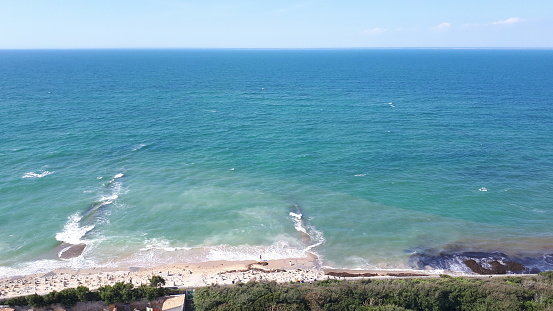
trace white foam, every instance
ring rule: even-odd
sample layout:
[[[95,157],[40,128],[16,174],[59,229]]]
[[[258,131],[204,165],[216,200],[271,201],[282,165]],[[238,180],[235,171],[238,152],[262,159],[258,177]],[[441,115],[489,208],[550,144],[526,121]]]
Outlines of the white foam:
[[[301,213],[297,213],[292,212],[288,213],[291,215],[289,216],[295,217],[293,218],[299,219],[301,220],[303,216]]]
[[[308,255],[304,250],[293,247],[287,242],[283,241],[279,241],[269,246],[255,246],[249,245],[235,246],[225,245],[213,246],[208,248],[207,261],[217,261],[222,260],[229,261],[252,260],[259,260],[260,256],[264,260],[271,260],[291,258],[302,258]]]
[[[44,273],[49,272],[53,270],[63,268],[67,266],[65,262],[50,260],[39,260],[41,261],[30,262],[19,264],[14,267],[6,267],[4,266],[0,267],[0,274],[4,277],[22,276],[27,275],[38,273]]]
[[[106,204],[110,204],[115,200],[118,198],[122,191],[122,183],[117,181],[115,180],[119,178],[120,178],[124,175],[123,174],[119,174],[111,180],[109,184],[109,188],[111,191],[111,193],[107,195],[102,196],[100,199],[101,202],[106,202]],[[120,175],[122,176],[117,176]]]
[[[41,178],[54,173],[54,172],[47,171],[43,171],[39,173],[31,172],[26,173],[21,177],[24,178]]]
[[[102,196],[100,200],[103,204],[101,205],[105,205],[113,203],[119,196],[118,194],[110,194],[112,195]]]
[[[95,212],[104,206],[111,204],[119,197],[118,194],[112,194],[110,195],[102,196],[99,201],[95,203],[92,209],[87,212],[87,215],[89,215]]]
[[[99,200],[95,203],[94,207],[87,213],[89,214],[103,207],[104,206],[112,204],[116,200],[118,199],[122,191],[122,184],[118,182],[114,182],[110,185],[110,189],[113,191],[109,194],[101,196]]]
[[[141,149],[149,145],[146,144],[141,144],[136,147],[132,149],[132,151],[136,151]]]
[[[324,244],[325,240],[323,233],[312,226],[309,226],[309,234],[313,243],[306,248],[306,251],[311,252],[313,252],[312,249],[323,244]]]
[[[358,177],[362,177],[367,175],[365,174],[356,174],[353,176]]]
[[[110,192],[103,195],[95,202],[91,208],[84,213],[81,217],[89,218],[90,214],[91,215],[103,207],[112,204],[116,200],[117,200],[122,192],[122,183],[115,180],[115,178],[121,178],[122,174],[117,174],[110,182],[104,185],[109,187]]]
[[[35,274],[47,273],[59,269],[67,268],[76,270],[78,269],[100,267],[97,263],[91,260],[86,259],[81,256],[68,260],[39,260],[19,263],[12,267],[0,266],[0,276],[5,277],[23,276]]]
[[[463,262],[467,259],[465,258],[455,257],[454,259],[449,262],[449,266],[447,270],[451,271],[458,272],[470,273],[471,271],[469,267]]]
[[[176,247],[162,239],[150,239],[145,241],[146,247],[134,252],[128,257],[122,258],[119,260],[109,262],[106,266],[117,267],[126,267],[130,266],[143,267],[153,267],[159,265],[182,263],[191,263],[215,261],[230,261],[259,260],[261,255],[262,260],[271,260],[291,258],[303,258],[307,256],[307,252],[298,245],[294,241],[288,242],[284,240],[279,240],[268,246],[258,245],[230,245],[226,244],[212,245],[200,245],[193,247]]]
[[[117,195],[121,193],[122,184],[121,183],[121,182],[117,180],[121,178],[125,175],[122,173],[118,173],[108,182],[103,185],[108,186],[112,193],[110,195],[102,197],[101,201],[105,199],[103,198],[108,198],[114,196],[112,195]]]
[[[68,217],[68,220],[64,226],[63,231],[56,234],[56,240],[67,243],[72,244],[79,244],[84,242],[83,238],[85,234],[92,230],[96,226],[92,225],[84,226],[80,226],[80,220],[83,218],[77,213]]]
[[[188,247],[178,247],[172,246],[170,241],[164,239],[152,238],[153,239],[148,239],[144,241],[144,243],[145,247],[141,248],[140,251],[157,250],[163,250],[169,252],[173,252],[179,250],[189,250],[192,248]]]
[[[318,246],[323,244],[325,241],[323,233],[315,228],[315,227],[310,225],[306,225],[303,219],[303,214],[299,213],[290,212],[289,215],[292,216],[292,221],[293,219],[295,229],[299,232],[303,233],[309,236],[310,244],[306,247],[305,252],[312,252],[312,249]]]
[[[298,213],[290,212],[289,215],[292,216],[292,221],[293,219],[295,229],[300,232],[307,234],[308,234],[307,230],[304,226],[303,221],[303,215]]]

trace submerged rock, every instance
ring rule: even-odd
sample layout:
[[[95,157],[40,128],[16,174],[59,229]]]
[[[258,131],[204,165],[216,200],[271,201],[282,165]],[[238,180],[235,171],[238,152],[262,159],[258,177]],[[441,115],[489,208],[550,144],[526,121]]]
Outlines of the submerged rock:
[[[470,272],[484,275],[495,274],[533,274],[541,271],[553,269],[553,265],[551,261],[553,254],[545,254],[540,256],[515,258],[500,252],[451,252],[453,253],[426,251],[421,253],[416,253],[411,256],[410,261],[411,266],[417,269],[437,269],[449,271],[466,272]]]
[[[479,263],[473,259],[468,259],[463,262],[475,273],[480,274],[497,274],[518,273],[522,273],[527,269],[522,264],[512,261],[507,261],[503,264],[496,260],[489,262],[489,268],[484,267],[485,264]]]
[[[59,249],[58,253],[58,257],[61,259],[69,259],[74,258],[79,256],[83,253],[86,248],[87,245],[83,243],[75,244],[63,243],[57,248]]]

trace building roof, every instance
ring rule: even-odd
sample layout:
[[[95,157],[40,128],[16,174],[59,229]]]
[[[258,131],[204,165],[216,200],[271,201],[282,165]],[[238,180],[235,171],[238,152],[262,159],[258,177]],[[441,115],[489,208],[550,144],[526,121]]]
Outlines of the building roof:
[[[164,301],[162,308],[162,311],[164,311],[180,307],[184,305],[185,303],[185,295],[182,295],[171,298],[170,298]]]

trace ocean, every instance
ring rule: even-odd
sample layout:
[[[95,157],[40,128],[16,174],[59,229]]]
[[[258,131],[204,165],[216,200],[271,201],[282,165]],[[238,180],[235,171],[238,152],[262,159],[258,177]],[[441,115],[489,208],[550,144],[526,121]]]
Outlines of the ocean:
[[[527,272],[553,269],[553,50],[358,49],[338,50],[199,50],[0,50],[0,275],[31,274],[59,268],[114,267],[150,267],[162,264],[223,260],[249,260],[303,257],[310,251],[318,256],[322,267],[361,269],[384,269],[427,268],[469,272],[464,259],[514,261],[524,264]]]

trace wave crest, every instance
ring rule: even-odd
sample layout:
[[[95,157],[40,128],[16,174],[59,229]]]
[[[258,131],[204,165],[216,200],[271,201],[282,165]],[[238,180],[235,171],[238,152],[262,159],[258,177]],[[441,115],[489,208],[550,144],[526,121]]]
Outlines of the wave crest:
[[[83,218],[77,213],[68,217],[68,220],[64,226],[63,231],[56,234],[56,240],[67,243],[72,244],[76,244],[83,243],[83,237],[95,227],[95,225],[89,225],[81,226],[79,221]]]
[[[45,170],[39,173],[31,172],[26,173],[21,177],[24,178],[41,178],[54,173],[54,172],[49,171]]]

